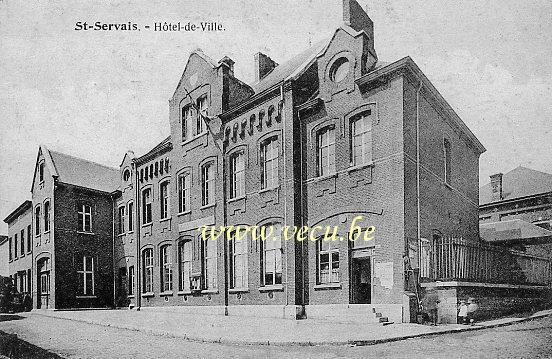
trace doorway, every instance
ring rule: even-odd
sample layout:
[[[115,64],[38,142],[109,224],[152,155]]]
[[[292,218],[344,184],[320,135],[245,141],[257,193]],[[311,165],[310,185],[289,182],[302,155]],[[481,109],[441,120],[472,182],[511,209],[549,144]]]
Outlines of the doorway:
[[[351,297],[350,304],[371,304],[371,257],[364,257],[360,258],[352,258],[351,275]]]

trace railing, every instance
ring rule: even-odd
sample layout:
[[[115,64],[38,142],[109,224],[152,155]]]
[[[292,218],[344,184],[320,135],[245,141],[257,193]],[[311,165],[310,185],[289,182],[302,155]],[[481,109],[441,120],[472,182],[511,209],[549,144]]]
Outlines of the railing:
[[[460,281],[494,283],[546,285],[552,284],[552,260],[550,259],[533,256],[520,252],[505,249],[494,245],[468,242],[460,238],[438,238],[431,242],[427,241],[421,243],[420,262],[420,275],[423,280]]]

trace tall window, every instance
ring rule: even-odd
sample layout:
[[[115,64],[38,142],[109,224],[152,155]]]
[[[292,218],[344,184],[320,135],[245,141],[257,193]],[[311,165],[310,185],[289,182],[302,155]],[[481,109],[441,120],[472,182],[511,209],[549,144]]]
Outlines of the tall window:
[[[161,291],[172,291],[173,287],[172,280],[173,276],[172,267],[172,248],[170,245],[166,245],[161,248],[160,254],[161,264]]]
[[[204,123],[203,116],[207,116],[207,98],[208,97],[204,96],[197,100],[197,105],[199,112],[197,117],[196,128],[196,134],[201,134],[207,129],[204,127]]]
[[[147,224],[152,222],[152,203],[151,192],[151,188],[148,188],[143,190],[142,195],[142,202],[143,216],[142,220],[143,224]]]
[[[364,114],[356,118],[351,121],[351,163],[353,166],[357,166],[369,163],[372,161],[372,145],[371,122],[371,112],[369,111]]]
[[[148,293],[153,292],[153,285],[154,265],[153,248],[148,248],[143,251],[143,292]]]
[[[14,257],[17,258],[18,258],[19,253],[18,250],[18,236],[16,233],[14,236]]]
[[[319,239],[317,244],[318,250],[318,278],[319,284],[328,283],[337,283],[340,281],[339,270],[339,249],[336,243],[332,241],[325,240]]]
[[[445,172],[444,170],[445,178],[445,182],[450,185],[452,177],[451,158],[451,144],[449,140],[445,138],[443,141],[443,150],[444,158]]]
[[[9,239],[9,259],[10,261],[13,260],[13,253],[12,249],[13,243],[11,236]]]
[[[43,182],[44,180],[44,168],[45,164],[46,163],[42,162],[39,165],[39,182]]]
[[[183,108],[182,109],[182,140],[184,141],[192,138],[193,136],[193,123],[194,117],[193,110],[192,106],[187,106]]]
[[[190,210],[190,198],[191,176],[189,173],[183,173],[178,175],[178,183],[179,205],[179,214]]]
[[[237,240],[235,236],[233,237],[230,244],[231,256],[231,288],[248,288],[248,258],[247,243],[248,243],[246,239]]]
[[[160,184],[160,215],[161,219],[165,219],[169,217],[170,213],[169,187],[169,181],[165,181]]]
[[[35,209],[35,234],[36,236],[40,235],[41,231],[40,229],[41,217],[41,213],[40,206],[37,206]]]
[[[79,230],[83,232],[90,232],[92,231],[91,227],[92,217],[91,205],[86,204],[83,204],[79,205],[78,215],[79,225]]]
[[[29,253],[32,249],[32,227],[33,226],[29,225],[27,227],[27,250]]]
[[[217,241],[211,240],[202,240],[203,252],[203,269],[205,289],[217,289]]]
[[[273,225],[272,235],[263,242],[261,242],[262,247],[261,258],[262,281],[264,286],[274,285],[282,283],[282,258],[281,229],[281,225]],[[270,231],[267,224],[267,236]]]
[[[128,205],[128,212],[127,210],[128,216],[128,233],[133,232],[134,219],[133,218],[133,202],[129,202]]]
[[[50,202],[48,201],[44,203],[44,232],[48,232],[50,228],[49,229],[50,219]]]
[[[90,256],[82,256],[82,263],[78,263],[77,269],[78,268],[77,272],[79,276],[78,289],[78,295],[89,296],[94,295],[94,258]]]
[[[277,187],[279,179],[278,176],[278,141],[276,137],[269,139],[262,144],[261,147],[260,159],[262,168],[261,173],[261,185],[263,189],[268,188]]]
[[[210,205],[210,204],[214,203],[214,171],[213,167],[214,167],[212,163],[207,163],[202,168],[202,206]]]
[[[39,261],[38,270],[40,274],[40,289],[39,291],[41,295],[48,295],[50,291],[50,266],[49,259],[45,258]]]
[[[23,256],[25,255],[25,243],[24,230],[23,228],[20,232],[20,255]]]
[[[120,206],[118,209],[118,234],[124,234],[125,232],[125,206]]]
[[[128,295],[134,295],[135,279],[135,275],[134,266],[130,266],[128,269],[128,282],[129,280],[128,287]]]
[[[242,152],[234,153],[230,158],[230,198],[236,198],[241,197],[245,195],[245,173],[244,156]]]
[[[330,174],[335,173],[335,132],[333,127],[326,127],[318,132],[317,138],[318,152],[318,176],[324,176]]]
[[[180,244],[180,255],[179,253],[180,261],[180,290],[183,291],[188,292],[191,290],[190,283],[191,270],[192,260],[192,241],[185,241]]]

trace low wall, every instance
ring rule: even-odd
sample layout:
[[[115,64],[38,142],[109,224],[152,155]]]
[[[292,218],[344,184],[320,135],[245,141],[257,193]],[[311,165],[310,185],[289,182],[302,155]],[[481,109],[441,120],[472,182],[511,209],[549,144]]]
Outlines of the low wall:
[[[458,306],[461,300],[467,300],[473,297],[478,306],[477,310],[473,315],[474,319],[477,320],[496,318],[516,313],[529,312],[533,312],[538,310],[552,307],[552,288],[543,286],[514,285],[483,283],[455,282],[434,282],[430,283],[422,283],[422,296],[430,290],[436,290],[439,298],[438,309],[439,323],[457,323],[457,318]]]

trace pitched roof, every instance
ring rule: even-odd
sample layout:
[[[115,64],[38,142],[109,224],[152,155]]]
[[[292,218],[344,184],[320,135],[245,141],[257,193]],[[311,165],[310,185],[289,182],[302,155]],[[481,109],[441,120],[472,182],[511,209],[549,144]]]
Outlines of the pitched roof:
[[[139,163],[142,163],[147,161],[154,157],[156,155],[161,152],[165,149],[170,149],[172,145],[171,140],[171,136],[169,135],[145,154],[141,156],[140,156],[135,160]]]
[[[27,211],[32,207],[32,203],[30,200],[26,200],[22,203],[14,210],[4,219],[4,222],[8,224],[10,223],[16,218]]]
[[[0,245],[3,245],[6,241],[7,243],[8,237],[9,236],[4,235],[0,235]]]
[[[77,186],[105,192],[111,192],[117,188],[119,181],[119,170],[115,168],[110,167],[80,158],[54,151],[48,150],[60,182]]]
[[[541,194],[548,192],[552,192],[552,174],[547,173],[520,166],[503,175],[502,181],[503,195],[503,200],[508,200]],[[490,182],[480,188],[480,192],[479,201],[480,205],[485,205],[493,202],[491,192]]]
[[[275,67],[275,68],[259,81],[251,85],[256,94],[260,93],[268,89],[291,76],[297,71],[307,67],[310,62],[327,46],[328,40],[326,39],[317,43],[309,48],[293,57],[289,60]]]
[[[547,230],[536,225],[519,219],[489,223],[483,223],[479,225],[480,229],[480,235],[484,240],[489,242],[518,241],[530,242],[531,239],[546,238],[552,238],[552,231]]]

